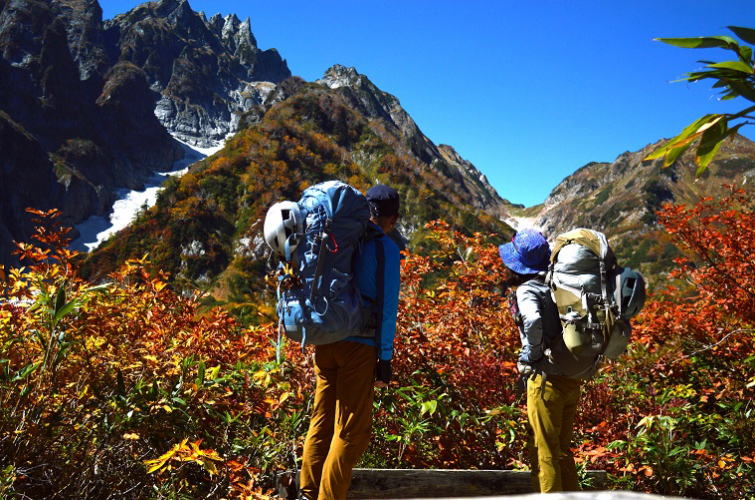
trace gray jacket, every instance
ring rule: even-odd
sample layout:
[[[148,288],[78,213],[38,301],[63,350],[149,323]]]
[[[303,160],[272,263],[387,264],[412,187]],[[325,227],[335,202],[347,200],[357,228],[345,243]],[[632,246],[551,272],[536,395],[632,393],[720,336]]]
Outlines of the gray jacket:
[[[559,374],[560,370],[546,357],[546,350],[560,340],[562,333],[561,324],[557,308],[551,297],[549,288],[544,282],[544,273],[541,275],[524,283],[517,288],[516,295],[519,312],[521,319],[519,326],[522,348],[519,358],[522,362],[535,365],[548,374]]]

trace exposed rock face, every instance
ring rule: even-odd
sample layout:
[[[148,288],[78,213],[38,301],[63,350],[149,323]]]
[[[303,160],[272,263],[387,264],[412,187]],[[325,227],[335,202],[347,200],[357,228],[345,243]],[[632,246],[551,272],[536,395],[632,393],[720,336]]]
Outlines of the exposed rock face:
[[[14,262],[10,255],[13,240],[27,240],[31,229],[24,207],[61,208],[65,224],[73,225],[93,214],[105,214],[112,204],[115,187],[138,188],[153,171],[166,169],[184,153],[170,132],[194,144],[206,146],[233,131],[238,123],[238,113],[263,101],[272,90],[273,83],[291,75],[276,50],[259,51],[248,20],[242,22],[234,16],[208,18],[192,11],[186,0],[166,0],[145,4],[104,24],[98,0],[4,0],[0,6],[0,167],[0,265]]]
[[[262,102],[264,94],[254,82],[279,82],[292,74],[275,49],[260,50],[251,31],[249,18],[242,22],[235,15],[206,17],[203,12],[197,13],[192,10],[187,0],[161,0],[142,5],[105,23],[105,36],[111,47],[111,58],[131,62],[145,71],[152,90],[158,94],[155,112],[161,123],[172,133],[186,142],[203,147],[211,146],[237,130],[241,113]]]
[[[104,40],[100,8],[96,0],[12,0],[5,3],[0,16],[0,108],[0,148],[3,152],[0,191],[0,262],[10,262],[11,239],[26,240],[31,229],[23,208],[30,206],[44,209],[55,207],[62,209],[65,223],[72,224],[94,213],[102,213],[111,205],[114,186],[137,186],[153,169],[170,165],[181,153],[175,142],[158,122],[152,110],[153,99],[143,71],[131,65],[109,64]]]
[[[579,169],[554,188],[535,217],[537,225],[551,236],[578,226],[588,227],[605,232],[616,247],[618,255],[629,265],[641,267],[651,274],[667,267],[674,253],[657,224],[656,212],[664,202],[693,203],[705,196],[720,196],[726,184],[735,185],[753,192],[755,175],[755,143],[737,135],[726,141],[705,175],[699,179],[694,178],[695,166],[690,151],[671,166],[663,170],[658,162],[642,162],[643,158],[663,141],[650,145],[639,151],[622,153],[611,163],[590,163]]]
[[[502,199],[480,171],[471,163],[463,158],[450,146],[444,145],[436,146],[428,137],[423,134],[412,118],[404,109],[396,97],[381,90],[364,75],[360,74],[352,67],[334,65],[326,71],[324,76],[317,83],[336,90],[348,100],[352,107],[367,117],[380,120],[404,139],[417,159],[435,169],[443,176],[453,179],[454,189],[472,205],[497,217],[504,216],[510,203]]]

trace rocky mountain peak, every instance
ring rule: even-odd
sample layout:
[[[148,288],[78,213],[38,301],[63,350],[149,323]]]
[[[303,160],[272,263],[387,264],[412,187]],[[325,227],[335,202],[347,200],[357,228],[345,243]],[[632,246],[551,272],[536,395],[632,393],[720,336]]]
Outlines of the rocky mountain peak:
[[[158,0],[155,5],[155,12],[162,17],[167,17],[180,10],[186,11],[186,9],[191,10],[191,8],[187,0]]]
[[[175,8],[167,18],[176,25],[184,24],[188,24],[195,21],[195,18],[199,17],[192,9],[187,0],[179,0]]]
[[[206,24],[211,31],[217,35],[222,37],[222,30],[225,23],[223,18],[220,13],[216,13],[207,20],[206,19]],[[203,18],[207,19],[203,12],[201,13]]]
[[[360,74],[355,68],[336,64],[329,68],[321,79],[315,82],[329,88],[338,90],[362,113],[372,118],[380,118],[385,120],[402,131],[403,135],[411,139],[424,137],[409,114],[402,108],[398,99],[394,96],[380,89],[364,75]],[[437,156],[437,148],[424,138],[426,143],[422,149],[429,148],[425,151],[417,151],[418,155],[423,156],[422,160],[431,163],[432,157]]]
[[[248,18],[242,22],[235,14],[227,15],[223,20],[223,26],[220,31],[221,38],[228,50],[235,55],[239,56],[243,65],[251,65],[255,63],[254,52],[257,48],[257,43],[251,31],[251,20]]]
[[[29,32],[49,23],[49,36],[57,37],[59,33],[64,32],[69,53],[78,66],[79,80],[87,80],[94,74],[103,70],[107,64],[102,33],[102,11],[97,0],[53,0],[43,3],[33,3],[26,0],[12,0],[5,5],[0,16],[0,48],[2,52],[2,58],[16,68],[27,68],[40,63],[38,56],[44,43],[44,36],[34,36]]]
[[[427,164],[441,175],[454,181],[457,191],[474,206],[484,210],[496,217],[502,217],[506,211],[504,207],[506,203],[473,164],[464,159],[450,146],[438,147],[423,133],[395,96],[380,89],[366,76],[358,72],[355,68],[336,64],[329,68],[316,83],[337,91],[360,113],[372,119],[380,120],[402,138],[419,161]]]
[[[108,37],[120,51],[116,58],[130,62],[144,70],[156,98],[155,113],[160,121],[172,134],[189,143],[203,147],[209,147],[236,131],[240,114],[259,104],[260,93],[253,90],[254,82],[266,81],[277,83],[290,76],[287,64],[274,49],[260,50],[252,33],[250,19],[242,21],[234,14],[225,15],[216,14],[208,19],[204,13],[194,12],[186,0],[162,0],[157,3],[145,3],[106,23]]]
[[[328,86],[330,88],[334,89],[342,87],[358,87],[364,85],[366,80],[369,82],[363,75],[359,74],[354,67],[347,67],[339,64],[335,64],[326,71],[322,79],[318,80],[318,83]]]

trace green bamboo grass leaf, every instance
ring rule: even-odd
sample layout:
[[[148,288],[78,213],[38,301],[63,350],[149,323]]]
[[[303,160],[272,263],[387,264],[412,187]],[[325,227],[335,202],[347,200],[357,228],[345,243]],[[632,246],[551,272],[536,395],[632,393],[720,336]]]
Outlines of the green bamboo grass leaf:
[[[752,48],[747,46],[741,45],[739,49],[739,56],[742,61],[747,64],[752,64],[753,60],[752,58],[753,54]]]
[[[655,41],[659,41],[674,46],[684,48],[714,48],[718,47],[735,50],[739,46],[735,39],[728,36],[713,36],[711,37],[670,38],[654,38]]]
[[[696,151],[695,158],[698,168],[695,175],[698,177],[706,170],[708,165],[720,147],[723,140],[727,135],[727,121],[717,121],[715,125],[710,127],[703,133],[699,144]]]
[[[86,292],[94,292],[109,291],[110,288],[112,284],[110,283],[106,283],[98,285],[97,285],[90,287],[86,289]]]
[[[744,73],[749,74],[753,74],[753,69],[751,66],[740,61],[724,61],[719,63],[707,64],[709,68],[723,69],[727,69]]]
[[[66,302],[65,281],[60,287],[58,291],[56,296],[55,307],[55,314],[63,308]]]
[[[740,96],[752,102],[755,102],[755,90],[750,83],[745,82],[744,80],[726,78],[725,80],[730,90],[737,93]]]
[[[12,381],[14,382],[22,380],[28,377],[32,373],[40,367],[42,363],[38,362],[39,363],[30,363],[17,372]]]
[[[755,45],[755,29],[733,26],[727,26],[727,28],[733,32],[736,36],[747,43]]]
[[[204,361],[200,361],[198,365],[198,375],[196,381],[196,383],[198,387],[202,387],[204,385],[205,381],[205,377],[206,369]]]
[[[74,300],[64,305],[56,311],[54,318],[55,322],[59,321],[64,317],[80,307],[80,301]]]
[[[722,119],[724,115],[718,114],[709,114],[700,118],[688,126],[678,135],[646,156],[643,160],[653,160],[664,156],[675,149],[687,146],[713,124]]]
[[[666,168],[672,166],[678,158],[682,154],[691,146],[691,140],[685,144],[679,147],[670,150],[666,155],[663,163],[662,168]]]
[[[745,123],[741,123],[729,129],[726,122],[724,121],[706,131],[701,140],[700,144],[697,149],[695,160],[698,166],[696,170],[696,177],[700,177],[704,173],[722,145],[725,139],[736,133]]]

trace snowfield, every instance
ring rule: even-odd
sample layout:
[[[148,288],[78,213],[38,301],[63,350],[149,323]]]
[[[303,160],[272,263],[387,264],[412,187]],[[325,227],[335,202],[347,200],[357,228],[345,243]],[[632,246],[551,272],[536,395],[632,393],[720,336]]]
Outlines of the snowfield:
[[[156,202],[158,193],[162,189],[162,185],[169,177],[182,175],[186,173],[191,165],[215,153],[223,147],[224,142],[210,148],[202,148],[190,145],[176,138],[185,148],[185,156],[174,163],[170,171],[156,173],[145,182],[145,189],[141,191],[121,189],[116,192],[117,198],[108,217],[96,215],[92,216],[75,227],[81,235],[71,245],[72,249],[83,252],[89,252],[95,249],[112,235],[129,225],[141,209],[153,206]]]
[[[508,224],[514,229],[518,231],[527,228],[535,229],[542,232],[543,229],[537,223],[538,217],[516,217],[511,216],[503,221]]]

